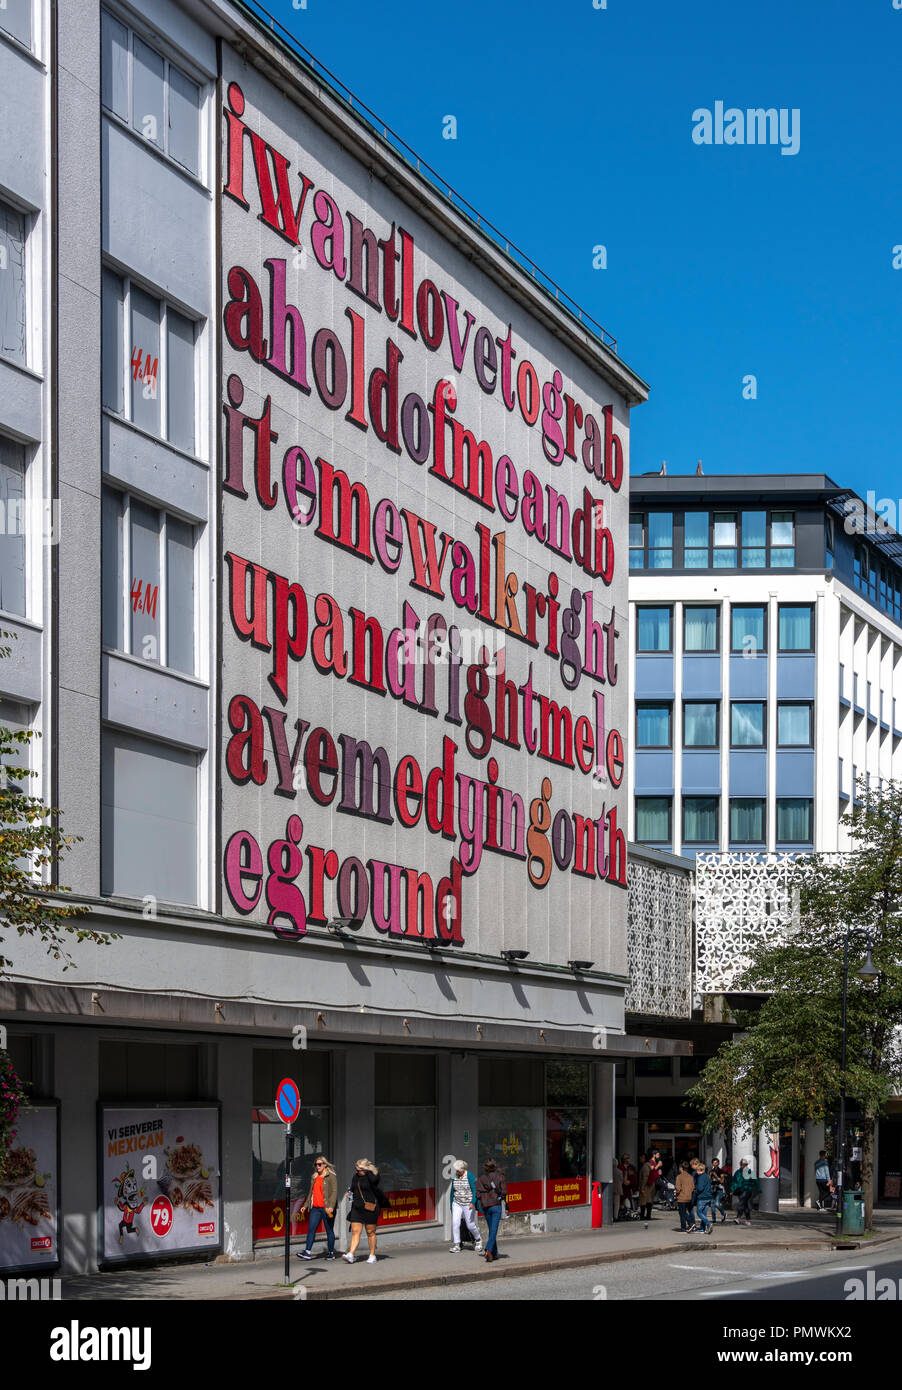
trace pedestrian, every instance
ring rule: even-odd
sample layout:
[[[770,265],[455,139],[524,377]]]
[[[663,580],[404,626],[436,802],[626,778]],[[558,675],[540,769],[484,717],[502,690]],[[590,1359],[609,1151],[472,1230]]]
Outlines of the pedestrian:
[[[692,1209],[694,1200],[695,1186],[693,1175],[690,1171],[688,1162],[682,1161],[679,1166],[675,1184],[676,1188],[676,1197],[680,1221],[680,1230],[688,1232],[693,1228]]]
[[[631,1164],[631,1156],[625,1152],[621,1157],[619,1166],[622,1175],[623,1189],[623,1198],[620,1218],[625,1220],[632,1209],[632,1204],[637,1192],[637,1176],[635,1167]]]
[[[380,1186],[378,1169],[367,1157],[357,1160],[349,1191],[351,1203],[348,1219],[352,1230],[348,1252],[342,1257],[349,1263],[353,1263],[362,1232],[365,1227],[369,1247],[368,1264],[376,1264],[376,1228],[382,1208],[391,1205]]]
[[[475,1215],[476,1193],[476,1182],[468,1170],[468,1164],[463,1160],[458,1160],[455,1165],[455,1172],[451,1188],[451,1202],[453,1243],[450,1249],[452,1253],[459,1253],[461,1249],[460,1240],[462,1219],[473,1236],[476,1253],[482,1253],[483,1245]]]
[[[831,1177],[829,1164],[825,1150],[821,1150],[814,1166],[814,1176],[818,1191],[817,1209],[822,1211],[827,1209],[829,1205],[829,1189]]]
[[[710,1180],[705,1163],[699,1160],[696,1163],[695,1180],[696,1226],[692,1228],[697,1230],[699,1222],[702,1233],[710,1234],[713,1227],[709,1217],[713,1194]]]
[[[485,1245],[485,1261],[490,1263],[497,1259],[497,1232],[503,1210],[503,1204],[506,1197],[506,1181],[493,1159],[489,1158],[484,1161],[482,1173],[476,1183],[476,1202],[479,1210],[484,1214],[489,1229]]]
[[[713,1196],[712,1209],[712,1221],[716,1223],[718,1211],[720,1214],[721,1225],[726,1222],[726,1215],[724,1207],[725,1185],[725,1179],[718,1159],[713,1159],[709,1173],[709,1179],[711,1184]]]
[[[619,1164],[615,1164],[613,1168],[612,1181],[613,1207],[613,1214],[612,1218],[615,1223],[620,1219],[620,1211],[623,1195],[623,1171]]]
[[[753,1172],[750,1159],[744,1157],[740,1163],[740,1168],[733,1178],[732,1191],[738,1197],[737,1216],[734,1220],[734,1224],[739,1224],[742,1220],[747,1226],[751,1226],[751,1205],[753,1196],[761,1191],[760,1184]]]
[[[301,1216],[309,1212],[308,1229],[304,1251],[298,1257],[307,1260],[313,1259],[313,1245],[321,1223],[325,1227],[327,1243],[326,1260],[335,1260],[334,1218],[338,1194],[338,1183],[336,1171],[325,1157],[317,1156],[314,1166],[314,1176],[301,1210]]]
[[[733,1172],[731,1164],[728,1160],[722,1167],[722,1173],[724,1185],[724,1205],[727,1210],[732,1210],[732,1180]]]
[[[653,1201],[660,1201],[664,1184],[663,1173],[663,1165],[659,1149],[653,1149],[650,1155],[649,1160],[651,1171],[650,1175],[653,1192]]]
[[[650,1219],[654,1197],[654,1190],[651,1177],[652,1168],[645,1153],[639,1155],[638,1193],[639,1209],[640,1218],[644,1220]]]

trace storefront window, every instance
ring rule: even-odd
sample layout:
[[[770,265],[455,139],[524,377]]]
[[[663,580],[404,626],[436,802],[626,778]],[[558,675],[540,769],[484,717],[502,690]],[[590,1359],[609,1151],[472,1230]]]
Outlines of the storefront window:
[[[301,1054],[293,1050],[255,1049],[253,1068],[252,1149],[253,1201],[253,1236],[256,1241],[284,1238],[285,1220],[285,1127],[277,1114],[274,1104],[278,1083],[288,1075],[298,1083],[303,1104],[298,1118],[293,1125],[294,1153],[290,1206],[291,1236],[299,1236],[307,1231],[307,1221],[298,1216],[312,1178],[315,1155],[322,1154],[331,1159],[331,1112],[330,1057],[329,1053],[308,1051]]]
[[[509,1210],[513,1212],[537,1211],[543,1209],[543,1181],[545,1168],[543,1107],[544,1101],[544,1079],[542,1062],[511,1057],[507,1059],[481,1059],[479,1066],[479,1127],[477,1177],[485,1160],[492,1157],[504,1174],[507,1184]]]
[[[394,1225],[435,1220],[435,1059],[429,1055],[377,1053],[375,1060],[375,1162],[380,1174],[380,1184],[392,1204],[381,1215],[381,1225]]]
[[[546,1138],[547,1160],[546,1205],[548,1209],[583,1204],[588,1200],[588,1127],[589,1120],[588,1067],[586,1063],[548,1063],[546,1070]]]

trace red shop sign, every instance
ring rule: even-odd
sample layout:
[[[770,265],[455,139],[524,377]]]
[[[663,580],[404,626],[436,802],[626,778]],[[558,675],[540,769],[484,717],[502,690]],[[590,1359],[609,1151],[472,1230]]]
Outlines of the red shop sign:
[[[585,1176],[574,1178],[563,1178],[546,1181],[546,1208],[550,1209],[564,1206],[586,1204],[588,1200],[588,1180]]]
[[[386,1195],[391,1203],[391,1207],[382,1209],[379,1225],[395,1225],[430,1220],[435,1218],[435,1188],[424,1188],[386,1191]]]
[[[263,1240],[284,1238],[284,1216],[285,1206],[283,1201],[253,1201],[252,1209],[253,1240]],[[296,1199],[292,1202],[291,1213],[291,1236],[298,1236],[306,1233],[308,1225],[306,1217],[302,1220],[299,1214],[302,1199]]]
[[[543,1184],[541,1179],[508,1184],[506,1201],[509,1212],[513,1213],[542,1210],[542,1192]]]

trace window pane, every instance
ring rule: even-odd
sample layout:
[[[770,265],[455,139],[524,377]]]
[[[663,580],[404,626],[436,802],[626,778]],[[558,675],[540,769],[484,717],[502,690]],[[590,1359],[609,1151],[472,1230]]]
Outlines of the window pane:
[[[644,551],[641,549],[631,549],[629,555],[629,566],[631,570],[641,570],[644,566]]]
[[[717,705],[713,703],[684,703],[684,747],[715,747],[717,743]]]
[[[765,843],[765,800],[757,798],[731,799],[730,806],[730,838],[732,842],[751,843]]]
[[[102,104],[124,120],[128,120],[128,34],[126,28],[105,11],[102,11],[102,55],[101,66]]]
[[[763,606],[734,605],[731,612],[732,634],[732,650],[737,652],[748,650],[755,652],[764,651],[765,611]]]
[[[657,548],[662,547],[667,548],[672,547],[673,533],[673,519],[671,513],[649,513],[648,518],[649,547]]]
[[[684,553],[684,567],[688,569],[703,569],[707,567],[708,563],[708,553],[707,549],[687,549]]]
[[[687,842],[718,843],[718,797],[689,797],[683,799],[683,839]]]
[[[670,725],[671,711],[669,705],[661,706],[637,706],[637,745],[641,747],[670,747]]]
[[[485,1160],[491,1157],[505,1177],[508,1191],[507,1205],[512,1212],[542,1209],[544,1202],[542,1182],[545,1172],[545,1149],[544,1112],[541,1106],[480,1106],[478,1117],[478,1153],[476,1165],[470,1165],[474,1178],[478,1178]]]
[[[765,704],[757,702],[736,702],[731,705],[731,745],[741,747],[763,746],[765,726]]]
[[[713,568],[735,568],[737,564],[737,551],[733,548],[720,548],[713,551]]]
[[[374,1113],[374,1161],[380,1176],[380,1185],[392,1204],[380,1216],[383,1225],[434,1219],[435,1212],[435,1108],[430,1106],[410,1107],[376,1107]]]
[[[22,215],[5,205],[0,203],[0,355],[25,366],[27,359],[26,340],[25,228],[25,223]]]
[[[811,743],[811,707],[807,704],[778,704],[777,714],[778,740],[779,745],[810,747]]]
[[[124,312],[122,280],[105,268],[102,275],[102,381],[103,405],[119,414],[123,414],[123,334]]]
[[[160,306],[158,301],[133,286],[131,290],[131,418],[136,424],[154,434],[160,434],[160,407],[159,396]]]
[[[671,645],[671,608],[639,608],[638,613],[638,648],[639,652],[670,651]]]
[[[702,511],[700,512],[685,512],[684,517],[684,544],[687,548],[696,547],[707,549],[708,543],[708,512]]]
[[[670,841],[670,815],[671,799],[666,797],[637,797],[635,802],[636,814],[636,839],[640,841],[661,842],[665,843]]]
[[[668,569],[672,568],[672,550],[668,549],[650,549],[648,553],[649,557],[649,569]]]
[[[777,817],[776,838],[779,843],[809,843],[811,839],[811,814],[812,804],[810,799],[777,799],[776,808]]]
[[[0,439],[0,536],[0,610],[20,616],[25,616],[26,577],[25,572],[26,555],[25,542],[26,523],[24,495],[25,489],[25,456],[23,447],[7,439]]]
[[[742,546],[747,547],[766,547],[766,511],[742,511]]]
[[[771,553],[771,565],[774,567],[792,567],[795,562],[795,553],[793,548],[784,548],[780,549],[772,548]]]
[[[548,1062],[546,1069],[546,1098],[548,1106],[565,1106],[580,1107],[587,1106],[589,1102],[589,1077],[588,1064],[580,1062]]]
[[[807,651],[812,649],[812,609],[808,606],[794,606],[782,605],[779,609],[779,651]]]
[[[148,140],[162,150],[164,126],[163,101],[164,88],[163,79],[163,58],[135,35],[134,42],[133,86],[133,127]]]
[[[167,314],[168,359],[167,364],[167,436],[171,443],[193,454],[195,446],[195,328],[192,322],[170,308]]]
[[[197,839],[197,756],[153,741],[106,729],[102,737],[102,893],[139,897],[152,895],[163,901],[190,904],[197,903],[196,843]]]
[[[587,1136],[588,1108],[562,1110],[549,1108],[546,1113],[547,1157],[547,1178],[551,1180],[587,1176]]]
[[[160,572],[160,515],[142,503],[132,500],[130,506],[131,528],[131,572],[130,595],[131,629],[131,654],[156,663],[161,661],[160,637],[160,623],[161,611],[159,598]]]
[[[108,489],[103,489],[102,496],[102,642],[104,646],[124,651],[123,626],[123,510],[121,494]]]
[[[715,546],[724,546],[735,547],[737,542],[735,514],[725,513],[715,513],[713,527],[713,542]]]
[[[194,534],[191,525],[172,517],[167,517],[167,617],[168,647],[167,664],[174,669],[191,674],[195,671],[194,636]]]
[[[630,513],[629,522],[629,545],[634,548],[643,546],[644,541],[643,526],[643,514],[637,513]]]
[[[0,6],[0,27],[29,48],[32,46],[31,31],[31,14],[32,0],[5,0]]]
[[[177,162],[193,173],[198,173],[198,126],[199,88],[178,69],[170,65],[169,72],[169,138],[168,151]]]
[[[717,651],[718,608],[714,607],[686,607],[684,611],[685,634],[684,639],[684,649],[689,652]]]
[[[773,512],[771,520],[771,546],[794,546],[794,512]]]
[[[765,549],[749,549],[743,548],[742,553],[742,567],[747,568],[766,568],[766,553]]]

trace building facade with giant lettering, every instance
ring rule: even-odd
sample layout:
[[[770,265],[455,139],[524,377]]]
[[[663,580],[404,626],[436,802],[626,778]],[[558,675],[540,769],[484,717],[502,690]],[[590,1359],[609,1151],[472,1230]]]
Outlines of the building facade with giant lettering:
[[[616,1061],[674,1045],[626,1033],[627,488],[630,409],[647,395],[611,339],[316,68],[315,63],[241,4],[11,0],[0,15],[0,88],[19,136],[0,150],[0,225],[7,269],[1,290],[0,427],[6,510],[17,501],[30,525],[2,538],[2,622],[18,639],[0,666],[1,722],[43,735],[26,748],[37,790],[80,838],[58,870],[93,930],[117,934],[109,944],[74,944],[70,970],[28,935],[7,940],[0,1009],[9,1054],[35,1100],[16,1142],[45,1185],[0,1250],[4,1267],[63,1264],[64,1270],[204,1250],[247,1259],[257,1246],[305,1229],[299,1210],[317,1152],[331,1157],[344,1187],[361,1155],[375,1160],[392,1203],[381,1223],[397,1241],[444,1235],[451,1159],[496,1160],[508,1178],[511,1214],[531,1229],[588,1225],[591,1182],[611,1179]],[[301,1095],[290,1195],[274,1094],[283,1076],[295,1079]]]

